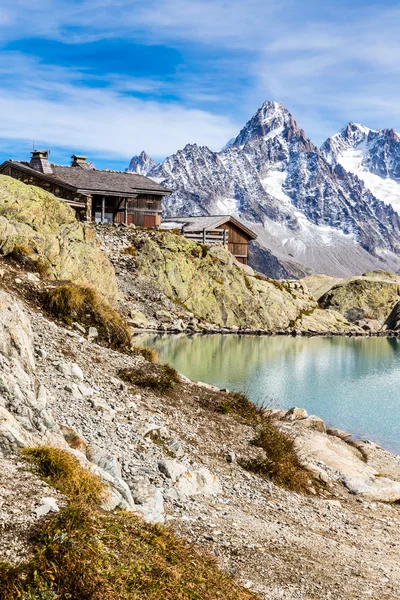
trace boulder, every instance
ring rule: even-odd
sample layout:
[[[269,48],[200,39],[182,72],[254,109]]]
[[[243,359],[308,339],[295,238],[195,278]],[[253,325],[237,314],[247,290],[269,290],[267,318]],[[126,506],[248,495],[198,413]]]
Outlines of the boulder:
[[[77,381],[83,381],[84,379],[83,371],[77,363],[67,362],[62,362],[57,365],[57,369],[66,377],[68,377]]]
[[[157,320],[163,323],[173,323],[174,321],[174,316],[169,312],[165,310],[158,310],[155,315],[156,316]]]
[[[60,425],[60,430],[63,436],[69,447],[80,451],[86,454],[86,447],[87,445],[85,439],[70,427],[65,425]]]
[[[47,515],[50,512],[55,512],[55,513],[59,512],[59,508],[56,499],[52,497],[45,497],[40,500],[40,505],[33,510],[38,517]]]
[[[91,285],[112,302],[117,300],[118,294],[114,270],[106,255],[102,252],[95,233],[90,227],[77,220],[74,210],[63,201],[42,189],[25,184],[10,177],[0,175],[0,253],[8,254],[18,247],[28,254],[30,260],[46,269],[46,277],[61,280],[71,280],[78,284]]]
[[[398,331],[400,328],[400,302],[397,302],[388,316],[386,321],[385,323],[386,329]]]
[[[222,488],[218,478],[205,468],[201,468],[195,471],[187,471],[178,477],[175,486],[178,491],[188,496],[196,495],[198,494],[207,496],[220,494],[222,492]]]
[[[175,486],[178,491],[186,496],[190,496],[199,494],[206,495],[213,495],[221,493],[222,489],[218,478],[205,468],[201,468],[197,470],[192,470],[181,462],[173,459],[167,459],[158,462],[158,469],[167,476]]]
[[[177,480],[179,476],[186,472],[189,468],[187,466],[173,459],[166,459],[158,461],[158,470],[162,473],[173,482]]]
[[[325,433],[326,431],[326,427],[324,421],[319,417],[315,415],[309,415],[302,419],[297,420],[294,424],[295,427],[300,427],[304,428],[311,429]]]
[[[318,431],[309,430],[300,436],[300,427],[299,434],[296,438],[296,443],[300,456],[306,458],[307,462],[312,464],[325,465],[330,469],[336,471],[339,476],[352,477],[370,477],[376,475],[376,471],[362,460],[362,455],[358,450],[337,437],[332,437]]]
[[[384,322],[391,312],[393,307],[399,300],[399,288],[400,278],[393,275],[381,272],[379,273],[370,273],[364,276],[357,277],[346,279],[335,285],[319,299],[319,303],[322,308],[331,308],[340,312],[343,316],[349,320],[359,321],[363,319],[372,319]]]
[[[308,415],[307,411],[304,409],[296,407],[292,407],[294,408],[289,409],[284,416],[284,420],[289,421],[296,421],[299,419],[305,419]]]
[[[119,463],[116,457],[108,452],[104,450],[95,444],[89,444],[86,448],[86,456],[89,461],[95,464],[115,478],[121,478],[121,468]]]
[[[132,480],[128,482],[134,502],[134,511],[143,515],[145,521],[151,523],[164,523],[165,519],[164,514],[164,503],[163,496],[160,489],[146,481],[140,480]]]
[[[400,483],[384,477],[379,477],[371,476],[367,477],[357,476],[349,476],[344,478],[343,483],[351,493],[361,497],[366,500],[371,501],[394,502],[400,502]]]

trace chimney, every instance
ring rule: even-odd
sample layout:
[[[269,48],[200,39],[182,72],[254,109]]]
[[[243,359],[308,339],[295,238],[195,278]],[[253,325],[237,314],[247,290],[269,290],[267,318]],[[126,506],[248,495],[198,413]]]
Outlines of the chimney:
[[[73,154],[71,158],[72,158],[71,167],[78,167],[86,169],[90,166],[87,162],[86,164],[87,157],[85,156]]]
[[[53,172],[50,164],[48,160],[48,150],[34,150],[31,153],[30,167],[38,171],[46,174],[50,174]]]

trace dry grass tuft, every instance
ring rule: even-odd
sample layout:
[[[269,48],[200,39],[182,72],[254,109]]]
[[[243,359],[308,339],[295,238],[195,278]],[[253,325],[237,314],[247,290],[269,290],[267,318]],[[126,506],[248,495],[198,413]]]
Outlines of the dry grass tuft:
[[[95,290],[89,286],[81,286],[68,282],[46,292],[45,303],[46,307],[52,315],[68,324],[76,320],[87,326],[95,326],[99,333],[99,340],[116,350],[129,351],[131,347],[131,337],[128,325],[115,309]]]
[[[105,498],[105,492],[103,484],[100,478],[86,470],[73,455],[61,449],[48,446],[40,446],[33,448],[27,448],[22,451],[22,455],[29,461],[36,473],[48,483],[73,500],[78,501],[84,504],[99,504]]]
[[[135,346],[132,349],[132,354],[135,355],[139,355],[146,359],[149,363],[154,363],[158,362],[159,358],[159,354],[154,348]]]
[[[265,417],[255,437],[251,443],[264,451],[265,456],[258,458],[241,461],[241,466],[247,470],[251,471],[271,480],[278,485],[290,490],[301,493],[310,493],[310,474],[306,471],[301,463],[295,447],[294,439],[290,434],[280,431],[271,421],[268,417]]]
[[[127,382],[140,387],[148,388],[161,393],[164,393],[172,389],[180,380],[178,372],[173,368],[167,364],[159,365],[152,364],[142,367],[138,367],[123,369],[118,372],[119,377]]]
[[[231,392],[226,394],[220,393],[211,395],[211,399],[204,407],[223,414],[239,417],[241,421],[250,426],[256,427],[256,434],[251,444],[264,451],[264,455],[254,459],[243,460],[239,463],[243,468],[271,480],[276,484],[290,490],[303,493],[310,493],[310,473],[305,470],[296,451],[294,439],[288,432],[281,431],[274,423],[265,406],[257,406],[244,394]]]
[[[264,409],[258,406],[249,399],[245,394],[235,392],[231,392],[225,395],[220,394],[214,404],[214,408],[217,412],[221,412],[223,414],[232,414],[237,415],[244,419],[249,424],[256,424],[261,422],[265,418]]]
[[[135,246],[131,245],[127,247],[122,251],[122,253],[127,254],[133,257],[134,257],[137,255],[137,251]]]
[[[25,243],[14,246],[13,250],[7,255],[8,258],[17,263],[23,266],[24,269],[37,273],[43,278],[49,275],[49,266],[42,257],[40,257],[32,247]]]

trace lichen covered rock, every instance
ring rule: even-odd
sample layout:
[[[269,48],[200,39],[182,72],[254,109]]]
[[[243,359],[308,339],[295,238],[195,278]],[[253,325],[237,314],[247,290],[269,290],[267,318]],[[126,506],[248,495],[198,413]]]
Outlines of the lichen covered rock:
[[[206,248],[184,238],[170,233],[159,233],[151,235],[138,235],[135,261],[140,274],[158,283],[163,292],[197,316],[211,323],[231,327],[236,326],[255,329],[269,329],[286,328],[297,319],[301,311],[312,310],[317,304],[298,283],[292,289],[289,284],[266,280],[253,275],[236,264],[232,255],[222,247]]]
[[[113,267],[101,250],[95,234],[91,228],[81,223],[76,219],[75,212],[64,202],[53,195],[37,187],[26,185],[12,178],[0,175],[0,253],[6,255],[17,249],[29,254],[29,258],[40,265],[50,279],[70,280],[75,283],[92,285],[103,295],[113,302],[117,297],[117,287]]]
[[[339,311],[348,321],[355,322],[365,319],[372,319],[383,321],[387,318],[395,304],[400,300],[399,293],[400,277],[382,272],[374,272],[362,276],[344,280],[333,286],[330,290],[323,294],[319,300],[320,306],[325,309],[330,308]]]
[[[191,312],[198,318],[220,326],[260,330],[294,329],[322,333],[331,331],[344,332],[355,328],[342,315],[335,311],[322,311],[303,281],[275,281],[258,274],[248,267],[237,263],[231,253],[221,246],[203,246],[170,232],[145,232],[137,231],[132,239],[135,249],[135,265],[140,275],[158,284],[162,291],[171,299]]]

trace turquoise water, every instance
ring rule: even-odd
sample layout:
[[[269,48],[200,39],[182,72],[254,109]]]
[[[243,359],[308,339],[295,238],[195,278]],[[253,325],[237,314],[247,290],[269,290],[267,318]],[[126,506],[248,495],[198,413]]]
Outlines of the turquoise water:
[[[192,380],[210,383],[219,387],[244,392],[256,403],[265,402],[277,408],[303,407],[310,413],[320,415],[328,425],[344,429],[359,437],[370,439],[393,451],[400,453],[400,341],[395,338],[318,338],[264,337],[229,335],[164,335],[144,334],[139,336],[138,343],[155,347],[159,351],[162,361],[169,363]]]

